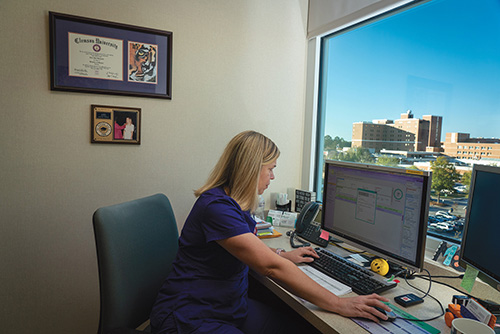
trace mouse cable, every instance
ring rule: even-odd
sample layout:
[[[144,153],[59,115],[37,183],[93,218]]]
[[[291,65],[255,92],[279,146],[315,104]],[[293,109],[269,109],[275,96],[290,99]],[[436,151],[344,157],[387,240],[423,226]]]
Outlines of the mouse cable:
[[[441,314],[438,315],[430,318],[424,319],[412,319],[404,317],[397,316],[398,320],[399,319],[410,321],[420,321],[424,322],[434,320],[439,318],[443,316],[445,313],[443,306],[440,301],[433,296],[429,294],[431,288],[432,280],[430,273],[427,269],[422,269],[428,273],[429,281],[429,286],[427,292],[425,292],[422,290],[410,284],[406,278],[406,273],[404,277],[406,283],[411,287],[425,294],[422,298],[421,296],[422,299],[428,296],[435,300],[439,305],[441,309]]]

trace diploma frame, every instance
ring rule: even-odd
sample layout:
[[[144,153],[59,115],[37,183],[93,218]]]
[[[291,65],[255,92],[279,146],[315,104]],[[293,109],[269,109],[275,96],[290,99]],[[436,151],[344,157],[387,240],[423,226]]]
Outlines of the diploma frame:
[[[133,144],[140,145],[141,139],[141,108],[98,105],[91,105],[91,143],[129,144]]]
[[[172,67],[172,32],[123,24],[59,13],[49,12],[50,56],[50,80],[51,90],[131,96],[171,99]]]

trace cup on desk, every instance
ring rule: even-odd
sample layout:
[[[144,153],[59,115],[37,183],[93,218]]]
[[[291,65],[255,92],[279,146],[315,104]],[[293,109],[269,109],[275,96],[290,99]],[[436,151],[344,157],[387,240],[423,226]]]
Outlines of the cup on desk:
[[[495,334],[494,330],[490,327],[483,323],[478,321],[466,318],[457,318],[452,321],[451,334]]]

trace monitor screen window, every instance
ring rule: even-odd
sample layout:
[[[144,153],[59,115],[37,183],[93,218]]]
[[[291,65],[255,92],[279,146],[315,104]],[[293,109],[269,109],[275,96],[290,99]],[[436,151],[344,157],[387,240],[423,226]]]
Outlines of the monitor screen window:
[[[325,165],[325,182],[323,192],[323,203],[322,228],[362,249],[402,265],[417,270],[422,270],[426,235],[428,208],[429,203],[430,173],[421,171],[409,170],[401,168],[334,161],[327,161]]]

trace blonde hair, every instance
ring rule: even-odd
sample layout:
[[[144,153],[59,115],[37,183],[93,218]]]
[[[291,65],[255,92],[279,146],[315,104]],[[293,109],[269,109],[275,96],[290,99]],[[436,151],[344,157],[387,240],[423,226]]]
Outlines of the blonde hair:
[[[228,144],[219,160],[212,171],[204,186],[195,191],[196,198],[208,190],[218,187],[223,186],[228,195],[234,199],[244,211],[256,209],[258,202],[258,184],[260,175],[261,167],[274,161],[279,157],[280,152],[275,143],[265,136],[255,131],[244,131],[235,136]]]

